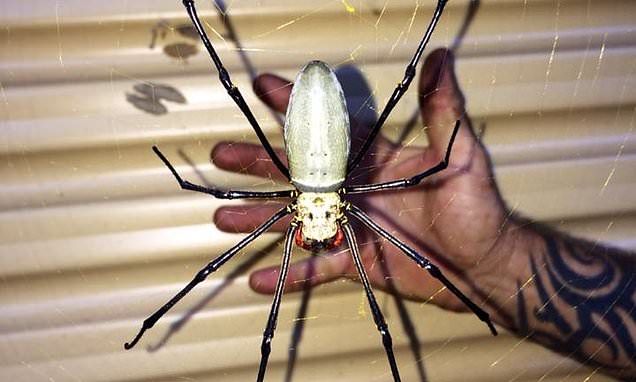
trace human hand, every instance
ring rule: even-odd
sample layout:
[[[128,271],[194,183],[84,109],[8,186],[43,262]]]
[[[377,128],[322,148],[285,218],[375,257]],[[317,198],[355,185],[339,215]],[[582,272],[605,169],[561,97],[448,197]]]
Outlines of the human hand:
[[[410,177],[435,165],[443,158],[456,120],[461,119],[461,126],[452,149],[448,168],[426,180],[421,185],[404,190],[344,196],[371,215],[372,219],[436,264],[465,294],[479,305],[497,285],[510,260],[507,249],[510,244],[505,231],[507,211],[497,191],[486,151],[476,138],[469,119],[464,110],[464,100],[455,78],[453,57],[451,51],[440,49],[430,53],[423,66],[419,81],[420,108],[429,142],[428,148],[399,146],[379,136],[371,152],[350,179],[349,184],[375,183]],[[468,310],[456,297],[396,248],[360,227],[355,226],[361,252],[370,280],[378,287],[394,291],[410,299],[429,300],[443,308],[460,311]],[[287,291],[299,290],[306,284],[307,271],[310,261],[313,272],[309,282],[316,285],[343,277],[356,278],[357,274],[349,251],[341,250],[327,255],[315,256],[291,266],[286,286]],[[219,168],[283,180],[261,146],[241,143],[221,143],[214,148],[213,161]],[[217,210],[214,220],[219,229],[232,232],[249,232],[281,208],[281,204],[269,202],[261,205],[225,206]],[[254,83],[255,91],[265,103],[279,112],[285,112],[291,88],[290,83],[276,76],[262,75]],[[273,293],[278,275],[278,266],[254,272],[250,278],[250,286],[259,293]],[[352,141],[362,140],[372,126],[354,127]],[[289,220],[277,223],[271,230],[284,231]],[[278,155],[284,157],[282,149]]]

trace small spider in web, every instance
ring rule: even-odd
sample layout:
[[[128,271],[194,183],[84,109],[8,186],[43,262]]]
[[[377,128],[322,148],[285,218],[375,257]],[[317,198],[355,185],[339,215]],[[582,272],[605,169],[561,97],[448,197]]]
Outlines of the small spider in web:
[[[366,213],[346,200],[346,195],[407,188],[417,185],[425,178],[443,170],[448,166],[452,147],[461,123],[456,122],[443,159],[436,165],[409,178],[380,183],[345,186],[345,180],[361,161],[391,112],[414,79],[417,65],[446,4],[447,0],[439,0],[429,25],[406,69],[404,77],[394,91],[357,155],[350,161],[350,125],[343,91],[334,73],[324,62],[310,61],[299,73],[294,83],[287,110],[284,128],[284,138],[289,169],[284,165],[271,146],[239,90],[233,83],[201,24],[193,0],[182,1],[219,74],[220,81],[248,120],[275,165],[294,187],[290,190],[266,192],[248,191],[226,191],[194,184],[182,178],[161,151],[154,145],[153,150],[173,174],[182,189],[205,193],[221,199],[289,198],[293,201],[275,214],[234,246],[201,269],[188,284],[169,301],[145,320],[139,332],[132,341],[124,345],[127,350],[134,347],[145,331],[149,329],[173,306],[190,291],[283,217],[292,214],[294,218],[286,232],[281,266],[271,308],[261,344],[261,359],[256,381],[262,382],[264,378],[285,283],[289,268],[293,244],[312,251],[332,249],[341,245],[346,240],[370,306],[374,321],[381,336],[394,381],[401,381],[393,350],[391,335],[372,290],[361,259],[355,234],[347,217],[352,216],[368,228],[389,241],[422,268],[426,270],[464,303],[478,318],[486,323],[493,335],[498,334],[488,314],[474,303],[443,275],[438,267],[374,222]]]

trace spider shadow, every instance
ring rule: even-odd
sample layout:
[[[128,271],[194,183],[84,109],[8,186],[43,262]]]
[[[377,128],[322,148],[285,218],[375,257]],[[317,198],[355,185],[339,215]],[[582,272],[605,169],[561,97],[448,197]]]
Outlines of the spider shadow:
[[[408,311],[404,300],[400,297],[394,282],[393,281],[393,277],[383,257],[381,257],[378,262],[386,281],[386,289],[393,298],[401,321],[402,327],[408,338],[409,348],[415,361],[416,369],[420,382],[425,382],[429,380],[427,376],[420,341],[414,324]],[[379,246],[380,244],[376,242],[372,245]],[[378,253],[382,253],[380,250]]]
[[[288,360],[284,378],[284,382],[291,382],[295,368],[298,356],[298,351],[304,329],[307,316],[307,312],[312,291],[311,279],[314,274],[314,263],[312,259],[309,260],[304,280],[301,299],[292,330],[291,334],[290,343],[288,349]]]
[[[208,294],[189,309],[177,320],[170,324],[169,328],[166,332],[156,344],[148,346],[147,349],[150,352],[155,352],[159,350],[178,332],[190,321],[194,315],[200,311],[235,281],[239,277],[243,275],[259,262],[269,253],[282,244],[282,237],[255,253],[249,254],[248,258],[237,266],[229,273],[223,279],[220,284],[212,289]]]

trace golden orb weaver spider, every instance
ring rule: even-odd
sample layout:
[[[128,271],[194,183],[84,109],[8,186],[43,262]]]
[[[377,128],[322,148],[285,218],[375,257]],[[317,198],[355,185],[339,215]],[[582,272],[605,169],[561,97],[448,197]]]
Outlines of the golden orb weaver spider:
[[[228,73],[208,37],[197,15],[194,0],[183,0],[184,5],[219,74],[219,80],[247,119],[275,165],[294,186],[291,190],[266,192],[244,191],[225,191],[194,184],[181,178],[172,165],[155,145],[152,149],[173,174],[182,189],[204,193],[223,199],[291,198],[292,202],[275,214],[234,246],[201,269],[189,283],[170,300],[144,321],[140,330],[131,342],[124,345],[127,350],[134,347],[146,330],[150,329],[173,306],[209,275],[217,270],[237,253],[285,216],[292,214],[293,220],[286,232],[282,263],[271,308],[261,344],[261,358],[257,378],[258,382],[263,381],[265,375],[286,278],[289,268],[293,244],[315,251],[336,247],[346,240],[348,244],[386,353],[394,381],[401,381],[394,354],[390,332],[372,290],[361,259],[355,234],[347,217],[352,216],[373,231],[393,244],[422,268],[426,270],[454,294],[481,320],[487,324],[494,336],[497,332],[487,313],[475,304],[444,276],[438,267],[374,222],[366,213],[345,199],[346,195],[406,188],[419,184],[424,178],[444,170],[448,165],[454,140],[460,126],[459,120],[455,125],[443,159],[436,165],[409,178],[381,183],[345,186],[344,182],[364,157],[389,115],[406,91],[415,76],[415,69],[442,14],[447,0],[439,0],[429,25],[405,71],[404,78],[397,86],[361,148],[353,159],[349,161],[350,145],[350,127],[344,95],[334,72],[324,62],[312,61],[300,71],[295,81],[287,110],[284,132],[289,169],[284,165],[271,146],[239,90],[232,82]]]

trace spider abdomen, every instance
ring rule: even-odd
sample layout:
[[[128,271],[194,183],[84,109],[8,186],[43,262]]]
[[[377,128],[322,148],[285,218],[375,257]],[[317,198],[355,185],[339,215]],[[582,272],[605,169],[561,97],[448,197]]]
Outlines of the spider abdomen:
[[[342,88],[331,68],[321,61],[310,61],[299,73],[295,81],[288,106],[284,131],[286,151],[288,159],[291,182],[302,192],[333,192],[340,188],[345,179],[350,145],[350,131],[348,113]]]

